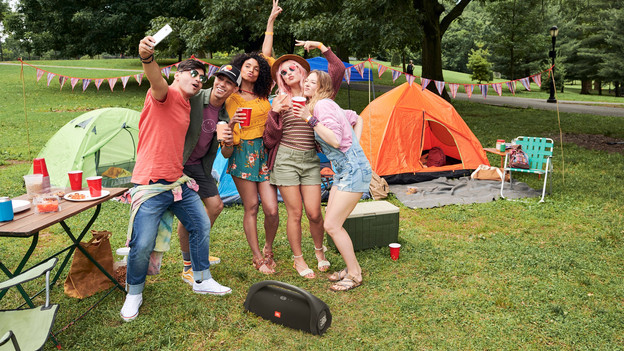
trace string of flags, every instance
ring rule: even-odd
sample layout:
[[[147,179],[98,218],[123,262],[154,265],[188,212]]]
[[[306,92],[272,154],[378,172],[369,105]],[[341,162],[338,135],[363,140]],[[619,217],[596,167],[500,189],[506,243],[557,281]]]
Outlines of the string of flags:
[[[386,71],[391,70],[393,83],[403,75],[410,86],[419,78],[422,90],[425,90],[432,81],[440,95],[447,85],[452,97],[455,98],[460,86],[463,86],[465,92],[470,99],[476,85],[485,99],[490,88],[501,97],[503,86],[506,86],[511,93],[515,95],[518,81],[523,86],[525,90],[530,91],[530,84],[532,80],[540,88],[542,74],[546,73],[551,74],[554,65],[541,72],[523,78],[501,82],[481,84],[454,83],[434,80],[406,73],[386,66],[371,59],[353,65],[346,68],[344,76],[345,81],[350,84],[351,76],[351,72],[350,68],[354,68],[364,79],[364,74],[365,64],[369,63],[373,69],[373,64],[377,65],[378,75],[379,79]],[[57,77],[61,91],[66,81],[69,81],[73,91],[78,82],[82,79],[82,88],[83,92],[87,89],[92,81],[98,90],[103,82],[107,81],[111,92],[113,91],[117,81],[121,81],[122,87],[124,91],[129,80],[133,76],[140,86],[143,79],[143,73],[124,76],[104,78],[84,78],[67,76],[45,70],[25,62],[20,59],[21,63],[32,67],[36,69],[37,82],[46,74],[47,86]],[[209,79],[219,68],[219,67],[197,58],[194,55],[190,57],[205,64],[208,69],[206,73]],[[177,67],[180,62],[161,68],[162,73],[168,80],[172,68]]]

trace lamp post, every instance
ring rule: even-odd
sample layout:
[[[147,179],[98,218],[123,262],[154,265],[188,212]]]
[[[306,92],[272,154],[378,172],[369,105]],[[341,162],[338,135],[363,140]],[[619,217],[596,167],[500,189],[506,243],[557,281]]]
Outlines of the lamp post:
[[[558,26],[554,26],[550,28],[550,33],[552,40],[552,49],[549,53],[549,55],[552,59],[552,65],[553,67],[551,71],[550,88],[550,96],[547,101],[549,103],[556,103],[557,101],[555,98],[555,89],[554,82],[555,66],[554,68],[555,63],[556,53],[555,48],[556,38],[558,34]]]

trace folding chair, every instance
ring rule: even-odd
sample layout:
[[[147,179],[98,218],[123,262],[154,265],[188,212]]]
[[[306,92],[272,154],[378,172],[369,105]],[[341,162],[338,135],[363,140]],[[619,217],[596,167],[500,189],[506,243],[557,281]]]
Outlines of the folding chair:
[[[529,159],[529,169],[515,168],[510,167],[508,163],[509,154],[507,153],[505,157],[503,178],[501,185],[500,193],[502,198],[505,198],[503,194],[503,189],[505,182],[505,173],[509,171],[509,176],[510,188],[513,189],[513,181],[511,175],[512,172],[534,173],[540,175],[544,175],[544,180],[541,199],[539,202],[544,202],[544,198],[546,189],[546,185],[548,181],[548,172],[552,173],[552,166],[551,159],[553,155],[554,141],[549,138],[531,137],[519,136],[513,140],[517,145],[521,145],[522,150],[526,153]],[[552,192],[552,180],[551,182],[549,192]]]
[[[44,306],[26,309],[6,310],[0,310],[0,350],[39,350],[43,347],[51,331],[58,308],[58,304],[50,304],[50,272],[58,261],[58,257],[54,257],[10,279],[0,283],[0,291],[35,279],[45,274],[46,280],[46,301]]]

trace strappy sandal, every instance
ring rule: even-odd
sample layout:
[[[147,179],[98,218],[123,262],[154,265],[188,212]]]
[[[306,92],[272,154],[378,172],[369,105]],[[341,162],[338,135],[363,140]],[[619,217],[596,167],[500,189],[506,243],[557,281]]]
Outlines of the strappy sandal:
[[[303,277],[307,279],[313,279],[315,278],[315,274],[314,273],[309,267],[306,267],[303,271],[299,272],[297,268],[302,266],[300,265],[295,262],[294,261],[293,267],[298,273],[301,277]],[[299,256],[292,255],[293,259],[299,258],[303,257],[303,254]]]
[[[260,259],[252,258],[252,263],[255,269],[259,271],[260,273],[268,275],[271,274],[275,273],[275,270],[271,267],[269,267],[265,259]],[[261,268],[263,266],[269,271],[262,271]]]
[[[357,281],[355,276],[353,276],[349,274],[347,274],[343,279],[337,282],[333,285],[329,289],[336,292],[342,292],[351,290],[356,288],[361,285],[363,280]]]
[[[274,260],[274,253],[271,251],[265,252],[264,247],[262,251],[264,258],[264,260],[267,265],[267,267],[274,269],[276,267],[276,263]]]
[[[342,269],[342,270],[335,272],[328,276],[328,280],[331,282],[337,282],[343,279],[348,273],[347,268]]]
[[[331,265],[329,261],[325,259],[326,260],[319,260],[317,256],[318,263],[317,268],[318,266],[318,270],[322,272],[326,272],[330,267]],[[324,245],[320,248],[316,248],[315,246],[315,251],[322,251],[324,254],[327,250],[327,249]]]

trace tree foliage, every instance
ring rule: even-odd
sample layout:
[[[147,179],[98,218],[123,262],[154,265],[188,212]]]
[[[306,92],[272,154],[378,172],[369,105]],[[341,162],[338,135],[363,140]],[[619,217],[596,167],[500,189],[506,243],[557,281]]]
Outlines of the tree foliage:
[[[491,69],[492,65],[488,60],[489,54],[488,50],[483,48],[484,44],[483,43],[479,43],[476,50],[472,48],[468,60],[468,69],[472,72],[471,79],[476,80],[480,83],[484,81],[489,82],[491,79],[492,73]]]

